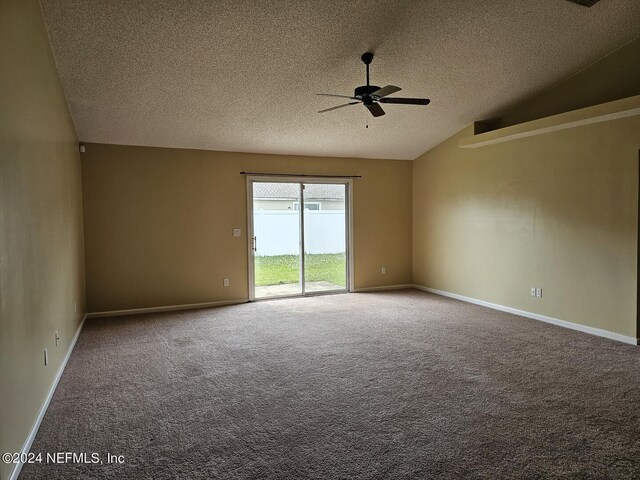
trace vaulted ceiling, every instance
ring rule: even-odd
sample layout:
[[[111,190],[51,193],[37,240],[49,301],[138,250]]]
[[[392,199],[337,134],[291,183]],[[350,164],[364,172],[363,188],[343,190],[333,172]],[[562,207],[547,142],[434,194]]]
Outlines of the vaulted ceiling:
[[[590,9],[561,0],[183,0],[41,0],[58,68],[80,140],[88,142],[249,152],[404,159],[414,159],[472,121],[492,117],[600,59],[640,35],[640,2],[635,0],[602,0]],[[395,96],[428,97],[433,102],[428,106],[384,105],[387,115],[374,119],[361,104],[322,114],[316,112],[344,102],[314,93],[352,94],[354,87],[364,84],[364,67],[359,56],[366,51],[376,52],[371,68],[371,83],[403,87]]]

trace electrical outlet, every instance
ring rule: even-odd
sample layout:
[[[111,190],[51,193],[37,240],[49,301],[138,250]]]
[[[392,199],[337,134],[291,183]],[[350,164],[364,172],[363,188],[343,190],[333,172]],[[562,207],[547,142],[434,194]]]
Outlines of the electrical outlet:
[[[381,270],[381,274],[384,275],[386,274],[386,267],[382,267]]]
[[[74,314],[77,314],[77,302],[74,302]]]
[[[536,288],[536,297],[541,298],[542,296],[542,289],[540,288]]]
[[[531,287],[530,291],[530,295],[533,297],[537,296],[536,295],[536,289],[535,287]]]
[[[223,286],[225,287],[229,287],[230,283],[229,279],[228,278],[224,278],[226,279],[223,279]]]
[[[44,349],[44,365],[47,366],[48,364],[48,350],[46,349]]]
[[[59,344],[60,337],[59,336],[58,331],[55,331],[55,346],[57,347]]]

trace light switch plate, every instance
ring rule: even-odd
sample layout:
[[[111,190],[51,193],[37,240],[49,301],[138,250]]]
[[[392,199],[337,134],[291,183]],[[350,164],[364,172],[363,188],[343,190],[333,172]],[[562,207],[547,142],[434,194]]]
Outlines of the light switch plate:
[[[239,228],[233,228],[232,231],[232,235],[235,237],[240,237],[241,235],[241,229]]]

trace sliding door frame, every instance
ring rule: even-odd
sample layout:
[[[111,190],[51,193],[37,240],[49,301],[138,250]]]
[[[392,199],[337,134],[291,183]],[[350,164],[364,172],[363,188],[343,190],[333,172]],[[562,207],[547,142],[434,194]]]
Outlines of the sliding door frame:
[[[255,253],[253,249],[253,239],[254,235],[253,222],[254,211],[253,206],[253,183],[293,183],[299,185],[301,194],[300,203],[300,225],[301,261],[300,278],[302,289],[300,294],[269,297],[267,299],[317,295],[348,292],[353,292],[354,284],[354,256],[353,233],[353,203],[352,196],[353,178],[342,178],[315,176],[280,176],[246,175],[247,210],[247,235],[248,283],[249,301],[255,301]],[[303,185],[312,183],[327,184],[345,184],[345,206],[346,226],[345,230],[346,262],[346,280],[347,284],[345,290],[305,293],[304,262],[304,200]]]

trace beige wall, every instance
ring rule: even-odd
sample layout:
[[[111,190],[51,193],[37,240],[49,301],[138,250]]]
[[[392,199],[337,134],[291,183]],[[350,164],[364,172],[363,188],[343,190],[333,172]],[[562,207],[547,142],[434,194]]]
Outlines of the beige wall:
[[[3,0],[0,6],[0,150],[0,452],[18,452],[22,447],[80,322],[84,311],[84,291],[80,162],[74,129],[56,72],[38,2],[23,0]],[[0,462],[0,478],[8,478],[10,466]],[[49,365],[44,367],[43,352],[46,347],[49,353]],[[56,348],[54,333],[57,329],[62,340]]]
[[[473,134],[470,126],[414,161],[413,175],[413,255],[414,283],[618,333],[636,338],[636,288],[638,193],[638,152],[640,148],[640,118],[633,117],[472,149],[458,148],[459,139]],[[540,299],[529,296],[531,286],[543,288],[544,296]]]
[[[287,172],[326,175],[364,175],[354,181],[353,206],[354,212],[355,288],[412,283],[411,253],[411,162],[388,160],[305,157],[231,153],[175,149],[88,144],[86,153],[82,155],[87,289],[87,310],[93,312],[242,299],[248,298],[247,271],[247,225],[246,182],[240,171]],[[242,227],[242,238],[231,237],[233,227]],[[223,278],[230,278],[231,287],[222,287]],[[388,268],[385,277],[380,274],[380,266]]]
[[[503,127],[549,116],[619,99],[640,95],[640,37],[606,57],[561,82],[530,98],[518,105],[492,124],[495,127]]]
[[[458,148],[458,140],[473,135],[473,126],[468,127],[414,161],[413,180],[413,255],[414,283],[634,337],[638,336],[637,306],[638,204],[640,118],[633,117],[471,149]],[[640,38],[607,57],[516,107],[496,124],[505,126],[640,94]],[[540,299],[530,297],[530,287],[542,287],[545,295]]]

